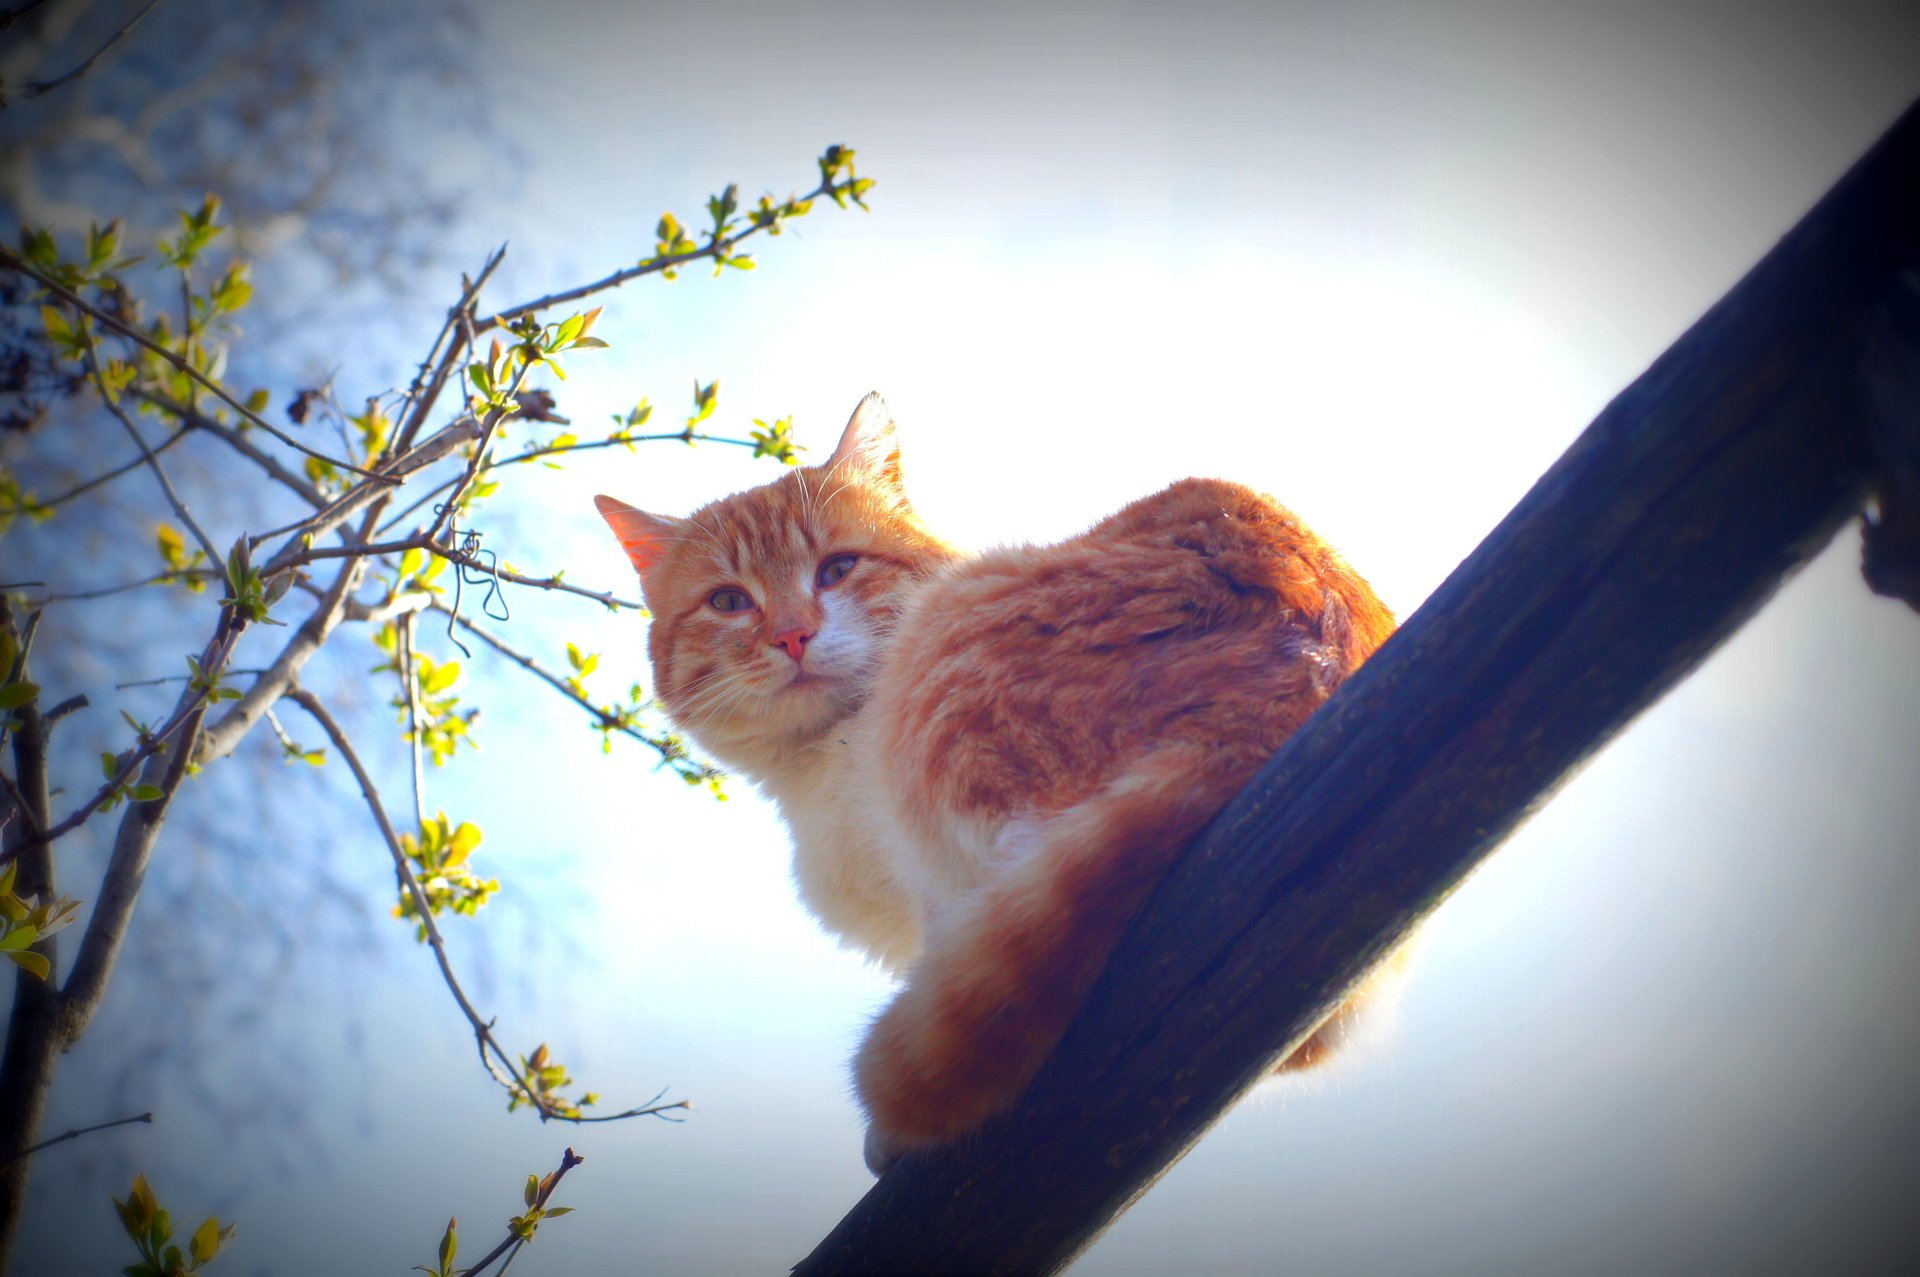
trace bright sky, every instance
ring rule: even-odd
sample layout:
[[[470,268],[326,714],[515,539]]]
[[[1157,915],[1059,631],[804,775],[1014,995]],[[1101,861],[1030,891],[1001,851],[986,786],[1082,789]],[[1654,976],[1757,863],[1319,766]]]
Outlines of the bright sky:
[[[587,430],[644,393],[675,423],[694,379],[722,378],[719,430],[789,413],[818,457],[869,388],[894,404],[922,512],[965,544],[1060,537],[1182,474],[1223,474],[1275,493],[1335,542],[1403,615],[1415,608],[1597,411],[1780,235],[1920,88],[1920,34],[1839,6],[1591,12],[1579,19],[1522,6],[690,6],[666,12],[608,3],[500,7],[486,34],[540,122],[562,116],[502,201],[473,211],[471,257],[512,240],[496,303],[599,275],[650,250],[652,222],[738,179],[747,198],[807,187],[824,144],[849,143],[878,182],[871,216],[820,207],[788,236],[758,245],[759,271],[612,293],[598,331],[615,349],[576,360],[561,405]],[[1863,592],[1852,531],[1725,652],[1599,759],[1446,907],[1394,1025],[1360,1059],[1241,1107],[1083,1260],[1076,1272],[1786,1270],[1800,1243],[1867,1245],[1890,1237],[1888,1189],[1913,1169],[1920,1020],[1912,1003],[1920,642],[1913,617]],[[605,761],[576,720],[495,670],[482,754],[439,779],[432,804],[483,815],[504,894],[480,965],[504,1024],[551,1036],[577,1075],[617,1103],[670,1084],[701,1110],[685,1127],[554,1132],[497,1119],[425,954],[386,944],[346,976],[376,1004],[356,1066],[388,1080],[368,1111],[358,1071],[335,1086],[357,1139],[382,1138],[381,1170],[345,1137],[326,1163],[231,1198],[250,1236],[314,1236],[313,1201],[358,1212],[354,1229],[320,1225],[340,1271],[394,1270],[427,1255],[441,1215],[491,1219],[570,1136],[591,1160],[566,1185],[581,1212],[541,1236],[538,1271],[767,1272],[798,1259],[867,1186],[843,1062],[888,985],[824,939],[791,897],[778,821],[740,785],[724,808],[636,772],[638,751]],[[539,476],[518,494],[509,557],[609,585],[630,579],[586,501],[595,490],[674,514],[772,473],[727,451],[661,445]],[[609,684],[644,678],[639,620],[522,603],[528,634],[606,652]]]

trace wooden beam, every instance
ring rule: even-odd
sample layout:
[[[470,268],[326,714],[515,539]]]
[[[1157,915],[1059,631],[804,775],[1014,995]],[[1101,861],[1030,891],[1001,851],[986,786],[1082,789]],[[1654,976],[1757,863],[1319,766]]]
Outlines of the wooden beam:
[[[1350,983],[1430,911],[1582,762],[1728,637],[1858,509],[1874,469],[1873,421],[1891,402],[1916,407],[1885,363],[1913,345],[1920,305],[1920,104],[1916,104],[1771,253],[1604,411],[1410,621],[1284,748],[1187,853],[1136,920],[1082,1014],[1017,1109],[965,1143],[908,1157],[889,1172],[796,1270],[800,1274],[1050,1272],[1066,1265],[1337,1003]]]

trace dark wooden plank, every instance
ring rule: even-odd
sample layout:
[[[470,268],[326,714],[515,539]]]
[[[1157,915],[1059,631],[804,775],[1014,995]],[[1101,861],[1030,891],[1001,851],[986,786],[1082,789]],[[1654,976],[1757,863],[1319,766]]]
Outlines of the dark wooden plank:
[[[1920,105],[1915,106],[1754,270],[1608,407],[1390,643],[1295,737],[1187,853],[1136,921],[1083,1013],[1018,1108],[964,1144],[903,1159],[795,1270],[803,1274],[1049,1272],[1067,1263],[1338,1001],[1352,980],[1399,939],[1591,754],[1723,641],[1858,508],[1874,463],[1868,439],[1875,357],[1886,354],[1889,307],[1912,307],[1920,268]]]

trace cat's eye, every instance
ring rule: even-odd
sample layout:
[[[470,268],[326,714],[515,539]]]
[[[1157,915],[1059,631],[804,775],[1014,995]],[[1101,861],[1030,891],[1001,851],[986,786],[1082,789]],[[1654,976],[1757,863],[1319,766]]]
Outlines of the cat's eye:
[[[709,605],[718,612],[731,613],[747,610],[753,606],[752,598],[744,591],[735,587],[724,587],[713,592],[709,597]]]
[[[858,557],[849,553],[842,553],[830,557],[821,563],[816,575],[816,588],[830,587],[845,577],[853,569]]]

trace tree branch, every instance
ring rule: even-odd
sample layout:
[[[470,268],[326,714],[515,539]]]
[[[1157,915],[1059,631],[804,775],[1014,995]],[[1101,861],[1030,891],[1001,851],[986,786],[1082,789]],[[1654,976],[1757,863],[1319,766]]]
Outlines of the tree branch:
[[[13,1154],[0,1164],[2,1170],[46,1148],[92,1133],[125,1125],[138,1123],[152,1125],[153,1113],[148,1112],[86,1127],[70,1129],[62,1134],[36,1143]]]
[[[273,479],[315,508],[327,506],[327,499],[304,477],[288,469],[269,454],[258,448],[241,433],[195,408],[180,404],[156,392],[136,389],[134,393],[139,398],[182,422],[183,428],[199,430],[216,438],[260,468]]]
[[[50,81],[33,81],[25,85],[22,91],[24,97],[31,98],[44,94],[87,75],[97,60],[134,29],[161,0],[149,0],[146,4],[125,23],[83,62],[72,70]],[[6,15],[6,24],[10,25],[13,18],[25,9]]]
[[[222,607],[216,628],[199,659],[205,678],[183,690],[169,726],[143,742],[120,772],[125,778],[136,760],[145,755],[139,782],[157,787],[161,796],[150,800],[129,799],[117,830],[112,852],[72,971],[64,987],[65,1012],[63,1030],[69,1044],[81,1035],[104,995],[142,885],[148,860],[173,798],[193,756],[208,706],[210,687],[223,673],[235,642],[247,623],[230,607]],[[177,733],[179,746],[164,749],[163,743]],[[47,843],[66,831],[58,828],[48,833]]]
[[[89,315],[97,321],[166,361],[209,390],[235,411],[270,435],[296,450],[342,469],[385,483],[397,481],[383,475],[361,469],[310,448],[266,421],[235,398],[221,385],[180,355],[155,342],[139,331],[87,302],[4,247],[0,247],[0,266],[31,278],[63,302]]]
[[[215,569],[185,569],[165,572],[145,578],[112,586],[100,587],[94,589],[46,595],[34,600],[36,606],[59,602],[94,600],[156,585],[174,584],[189,579],[211,580],[223,574]]]
[[[665,762],[682,756],[661,741],[648,736],[636,727],[622,721],[619,715],[608,713],[577,692],[566,680],[510,645],[502,638],[438,602],[429,602],[428,608],[447,616],[456,624],[501,654],[543,680],[565,697],[587,711],[605,729],[618,731],[654,749]]]
[[[51,509],[106,484],[131,471],[147,464],[147,456],[143,454],[93,478],[85,481],[55,497],[36,501],[37,505],[45,509]],[[166,439],[151,449],[151,454],[156,457],[168,451],[189,432],[190,427],[183,425],[168,435]]]
[[[298,540],[308,536],[318,536],[331,531],[361,511],[386,504],[396,489],[363,481],[311,517],[257,538],[256,543],[275,535],[287,535],[288,542],[261,572],[268,577],[307,561]],[[388,462],[385,471],[389,485],[395,480],[403,484],[412,474],[437,462],[478,437],[478,424],[467,416],[438,431],[400,457]],[[358,537],[347,537],[347,551],[358,551],[374,520]]]
[[[272,663],[232,707],[202,733],[193,761],[203,765],[229,754],[264,714],[265,710],[290,688],[311,656],[327,641],[345,613],[348,601],[365,573],[366,560],[354,558],[340,571],[317,607],[293,634]]]
[[[510,1232],[505,1238],[473,1266],[463,1269],[460,1277],[481,1277],[485,1270],[503,1255],[507,1257],[499,1273],[504,1274],[513,1257],[527,1240],[516,1232]],[[570,1146],[564,1151],[562,1161],[558,1168],[542,1181],[531,1208],[535,1211],[544,1211],[551,1196],[567,1172],[584,1161]]]
[[[100,367],[92,332],[82,314],[76,321],[86,341],[86,368],[104,405],[135,442],[141,453],[143,460],[153,473],[175,515],[190,529],[205,554],[209,564],[217,569],[224,561],[221,553],[185,505],[144,437],[120,404],[117,396],[108,385]]]
[[[507,247],[504,243],[484,263],[478,274],[470,282],[464,278],[461,298],[449,311],[446,319],[407,393],[400,412],[401,426],[395,441],[395,449],[408,449],[424,424],[465,349],[470,345],[473,302],[506,255]],[[448,341],[458,331],[465,339],[448,345],[436,364],[435,359],[442,343]],[[427,381],[429,366],[434,370]]]
[[[1857,512],[1874,469],[1872,388],[1882,369],[1871,339],[1889,306],[1909,304],[1920,261],[1920,104],[1916,104],[1770,253],[1610,404],[1409,620],[1292,738],[1176,862],[1131,923],[1074,1021],[1018,1103],[963,1141],[904,1156],[795,1271],[804,1274],[1059,1271],[1198,1139],[1232,1101],[1311,1034],[1373,962],[1386,954],[1605,742],[1697,666]]]
[[[492,1035],[492,1022],[481,1017],[464,991],[446,953],[444,941],[426,897],[413,872],[374,783],[341,727],[316,697],[297,685],[288,687],[284,695],[308,713],[323,730],[353,774],[393,861],[396,877],[404,893],[410,898],[444,981],[474,1033],[481,1060],[489,1073],[511,1094],[524,1094],[544,1116],[553,1117],[537,1090]]]
[[[560,1120],[580,1124],[621,1120],[650,1115],[673,1121],[667,1114],[690,1107],[686,1101],[660,1104],[655,1100],[618,1114],[590,1117],[564,1113],[551,1108],[536,1087],[493,1036],[492,1022],[481,1017],[466,994],[453,969],[439,928],[373,781],[339,724],[316,697],[299,686],[289,686],[285,695],[315,719],[352,772],[390,854],[400,886],[411,901],[443,979],[473,1031],[483,1066],[508,1092],[531,1104],[545,1120]]]
[[[632,436],[616,436],[601,440],[574,443],[556,447],[548,446],[532,448],[512,456],[488,462],[487,471],[549,457],[616,446],[628,446],[651,442],[678,441],[687,443],[708,442],[752,448],[759,446],[754,440],[679,431]],[[388,518],[378,531],[384,533],[401,523],[411,514],[459,481],[457,477],[445,481],[426,492],[398,513]]]
[[[192,725],[186,736],[190,743],[207,704],[210,687],[218,678],[230,656],[232,644],[244,626],[223,607],[220,624],[201,661],[207,684],[198,688],[189,686],[166,723],[158,729],[144,734],[106,782],[89,799],[58,823],[27,836],[23,843],[0,852],[0,866],[29,850],[43,849],[85,823],[94,813],[132,783],[135,771],[145,762],[149,771],[171,737]],[[169,799],[178,777],[163,787]],[[151,783],[151,777],[142,777],[143,783]]]
[[[678,268],[723,254],[774,224],[755,220],[735,235],[715,239],[705,247],[685,254],[643,260],[635,266],[617,271],[597,281],[505,308],[494,315],[475,323],[475,332],[485,332],[521,316],[580,299],[617,287],[636,278]],[[798,201],[808,201],[830,194],[835,187],[829,177]]]

